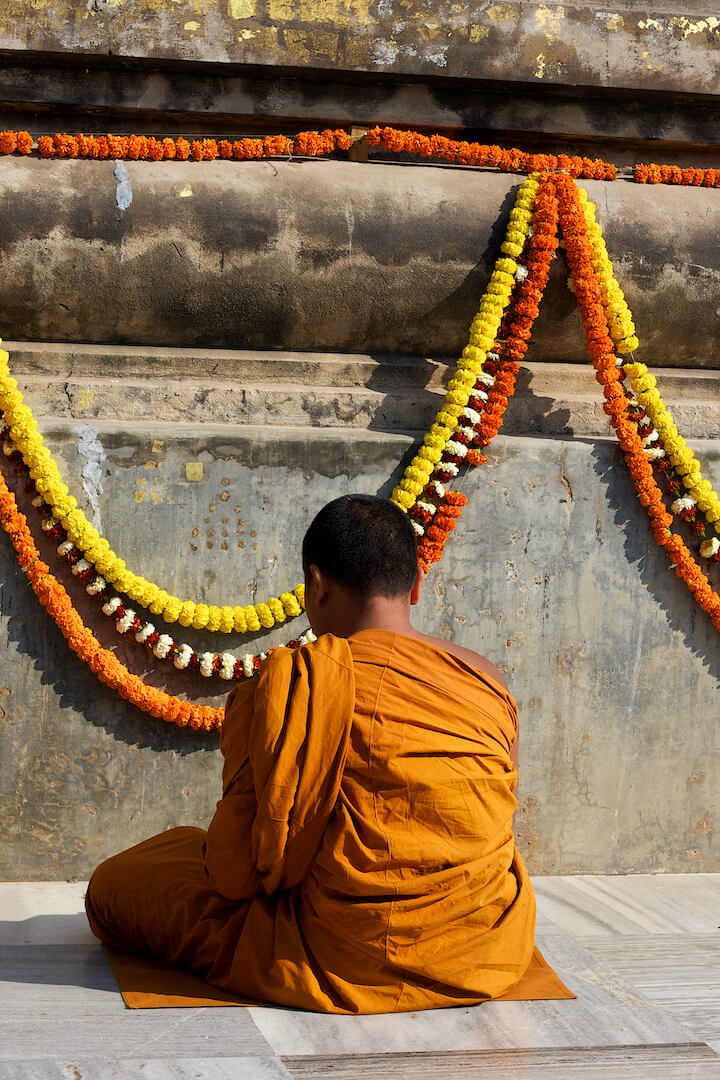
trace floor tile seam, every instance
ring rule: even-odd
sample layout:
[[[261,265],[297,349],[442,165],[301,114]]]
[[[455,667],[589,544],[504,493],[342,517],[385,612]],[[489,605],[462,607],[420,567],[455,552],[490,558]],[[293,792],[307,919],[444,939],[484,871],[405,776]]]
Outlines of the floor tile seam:
[[[604,1054],[608,1057],[617,1057],[628,1054],[638,1057],[652,1058],[659,1053],[693,1054],[693,1059],[698,1060],[693,1052],[699,1049],[710,1051],[704,1056],[706,1060],[714,1060],[720,1056],[708,1042],[702,1039],[692,1041],[644,1044],[631,1043],[621,1044],[590,1044],[582,1046],[493,1047],[461,1050],[391,1051],[386,1052],[376,1051],[369,1054],[365,1052],[329,1054],[325,1053],[279,1054],[281,1060],[296,1063],[304,1062],[355,1061],[381,1060],[390,1064],[391,1060],[403,1060],[409,1062],[438,1058],[442,1058],[450,1063],[455,1060],[472,1057],[478,1059],[503,1059],[508,1062],[531,1053],[541,1056],[553,1055],[570,1060],[590,1055]]]

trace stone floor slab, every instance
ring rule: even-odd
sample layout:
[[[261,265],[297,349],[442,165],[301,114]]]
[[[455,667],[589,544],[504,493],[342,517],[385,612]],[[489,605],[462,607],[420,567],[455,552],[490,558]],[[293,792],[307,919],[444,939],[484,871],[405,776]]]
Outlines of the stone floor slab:
[[[699,933],[716,931],[720,922],[720,874],[676,874],[658,875],[643,874],[620,876],[589,875],[538,877],[533,879],[539,910],[545,918],[577,937],[631,934]]]

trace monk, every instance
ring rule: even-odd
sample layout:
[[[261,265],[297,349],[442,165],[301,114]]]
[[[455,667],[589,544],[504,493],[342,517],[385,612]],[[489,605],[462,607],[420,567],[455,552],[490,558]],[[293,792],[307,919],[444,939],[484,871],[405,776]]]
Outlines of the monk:
[[[424,574],[418,567],[414,533],[406,515],[387,499],[351,494],[330,502],[310,524],[302,548],[308,619],[319,639],[295,651],[280,648],[264,663],[258,679],[239,684],[229,695],[221,740],[224,762],[221,798],[208,830],[176,827],[105,861],[94,873],[87,892],[87,913],[93,933],[114,948],[152,956],[199,973],[210,983],[252,1000],[333,1013],[377,1013],[473,1004],[502,995],[520,980],[533,955],[535,898],[512,834],[516,779],[517,711],[500,672],[480,654],[414,630],[409,613],[419,598]]]

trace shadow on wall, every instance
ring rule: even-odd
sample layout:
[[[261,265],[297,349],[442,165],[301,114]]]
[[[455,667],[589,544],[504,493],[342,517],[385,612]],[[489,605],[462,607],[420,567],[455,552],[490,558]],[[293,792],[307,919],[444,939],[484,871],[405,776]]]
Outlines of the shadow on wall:
[[[366,384],[369,389],[384,393],[385,397],[368,426],[373,431],[398,433],[399,429],[420,439],[432,424],[435,414],[440,407],[447,383],[451,377],[455,359],[449,359],[441,384],[432,390],[425,389],[436,371],[436,365],[429,361],[403,365],[402,357],[376,353],[372,355],[378,366]],[[476,264],[459,287],[427,310],[423,321],[430,329],[440,317],[444,323],[449,319],[458,327],[457,356],[467,344],[470,325],[487,287],[490,275],[488,269],[499,255],[510,211],[514,205],[516,193],[513,188],[504,198],[490,232],[488,243]],[[387,497],[416,451],[414,447],[408,450],[393,476],[378,493]],[[390,369],[402,367],[389,386]],[[404,408],[397,399],[402,394],[407,401]]]
[[[669,626],[681,634],[688,649],[702,660],[710,674],[720,683],[720,651],[717,645],[717,632],[708,615],[700,608],[682,580],[671,570],[668,558],[660,549],[653,538],[648,517],[637,500],[632,480],[618,447],[617,462],[609,465],[606,456],[593,440],[582,439],[593,444],[594,469],[606,493],[608,504],[614,511],[614,521],[624,532],[624,555],[663,612]],[[718,566],[713,566],[709,575],[711,585],[718,589]],[[695,556],[695,546],[687,534],[682,537]]]

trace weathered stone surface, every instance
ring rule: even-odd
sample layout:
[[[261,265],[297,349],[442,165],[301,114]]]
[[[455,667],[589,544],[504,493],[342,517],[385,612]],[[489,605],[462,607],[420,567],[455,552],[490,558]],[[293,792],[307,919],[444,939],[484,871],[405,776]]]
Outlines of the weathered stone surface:
[[[441,565],[433,571],[416,621],[420,628],[465,642],[500,663],[519,702],[523,769],[519,825],[521,846],[534,873],[720,870],[720,854],[712,823],[719,812],[720,760],[715,732],[720,671],[716,632],[654,544],[616,445],[607,441],[498,437],[488,466],[474,472],[464,487],[472,497]],[[219,791],[219,761],[214,741],[141,716],[103,686],[74,658],[31,593],[3,534],[0,545],[4,565],[0,641],[6,659],[0,691],[0,810],[4,822],[0,874],[4,878],[84,878],[101,857],[174,823],[207,823]],[[130,565],[183,594],[215,602],[263,594],[297,583],[299,539],[310,516],[328,499],[347,490],[388,491],[412,446],[410,438],[367,432],[311,432],[149,424],[141,433],[109,422],[94,425],[104,451],[102,493],[90,486],[86,494],[109,538]],[[200,684],[155,661],[116,633],[90,600],[71,584],[80,609],[100,638],[153,682],[196,697],[209,689],[222,701],[225,683]],[[43,421],[43,430],[74,491],[82,491],[82,442],[69,423]],[[242,651],[247,646],[234,635],[181,634],[193,643]],[[720,453],[709,442],[694,444],[711,479],[720,484]],[[261,637],[262,648],[300,630],[300,621]],[[202,462],[203,480],[187,482],[186,463]]]
[[[157,421],[354,429],[396,432],[427,431],[441,405],[453,363],[417,357],[382,357],[316,354],[147,348],[4,342],[10,352],[12,371],[38,417],[71,417],[86,423],[109,417],[134,425],[150,415]],[[611,431],[602,395],[589,360],[586,364],[530,363],[522,365],[503,429],[505,433],[607,436]],[[720,439],[720,372],[715,370],[662,368],[660,384],[663,397],[685,437]]]
[[[0,242],[4,271],[0,287],[0,328],[10,338],[167,345],[438,355],[456,355],[466,342],[466,331],[497,253],[518,178],[463,170],[318,161],[307,163],[121,162],[116,176],[112,162],[0,159]],[[720,276],[720,199],[716,190],[643,186],[621,182],[587,184],[647,354],[655,366],[713,366],[720,324],[717,299]],[[574,361],[585,358],[576,300],[566,285],[567,272],[563,257],[556,259],[534,339],[534,353],[543,360]]]
[[[96,0],[85,6],[62,0],[42,5],[33,0],[5,0],[0,27],[0,49],[63,52],[204,61],[301,69],[333,69],[483,80],[499,79],[533,84],[607,86],[717,94],[717,51],[720,23],[704,0],[685,0],[680,9],[670,0],[654,4],[649,15],[646,5],[626,0],[607,11],[599,5],[540,4],[535,0],[517,0],[489,5],[459,5],[450,0],[418,5],[381,0],[228,0],[220,5],[194,0],[179,5],[171,0]]]
[[[442,77],[405,80],[379,78],[374,70],[363,75],[316,69],[303,74],[232,67],[218,75],[216,66],[97,57],[63,55],[62,65],[50,54],[28,59],[21,53],[4,63],[0,97],[0,124],[13,129],[27,129],[35,136],[53,131],[114,132],[239,137],[255,130],[262,134],[279,130],[289,134],[308,128],[388,125],[462,133],[462,137],[547,152],[567,152],[607,159],[621,165],[648,160],[716,167],[720,117],[711,97],[704,94],[657,94],[647,90],[625,94],[575,86],[563,89],[537,81],[535,85],[459,82]],[[384,156],[381,150],[372,150],[373,157]]]

